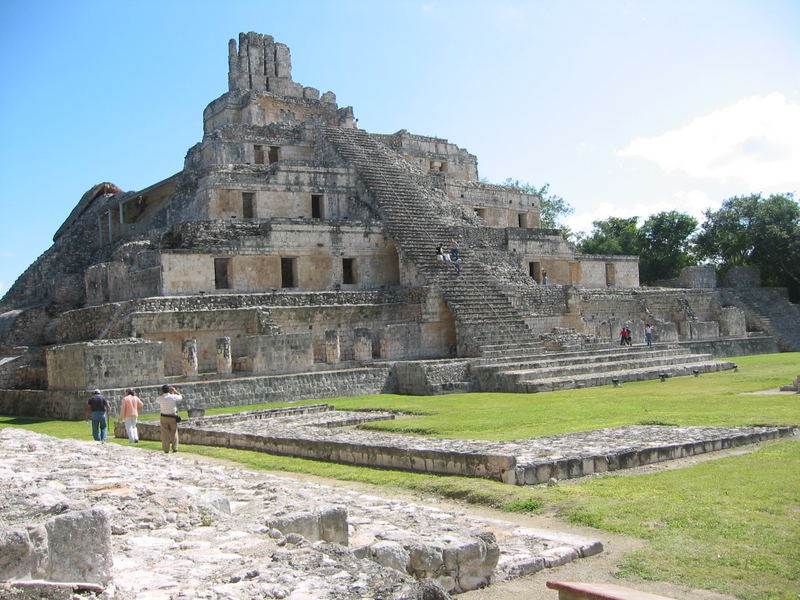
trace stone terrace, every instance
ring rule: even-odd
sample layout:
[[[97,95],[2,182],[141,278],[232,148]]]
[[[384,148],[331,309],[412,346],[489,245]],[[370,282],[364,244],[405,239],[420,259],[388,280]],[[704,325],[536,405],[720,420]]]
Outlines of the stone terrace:
[[[184,420],[179,427],[182,442],[187,443],[247,449],[328,461],[413,471],[487,478],[518,485],[535,484],[640,466],[772,439],[793,434],[792,427],[717,427],[631,426],[509,441],[484,441],[417,437],[351,428],[357,423],[396,417],[387,413],[334,411],[329,405],[315,405],[289,409],[268,410]],[[140,423],[139,430],[142,439],[160,440],[158,423]],[[117,422],[116,436],[124,437],[123,423]]]
[[[154,600],[181,599],[242,600],[258,597],[299,599],[332,598],[343,600],[372,597],[399,600],[447,600],[449,592],[458,592],[531,573],[603,551],[601,542],[573,535],[522,527],[502,520],[476,518],[459,511],[389,498],[220,465],[183,454],[167,454],[114,444],[58,439],[8,427],[0,431],[0,580],[38,579],[105,585],[112,597]],[[49,534],[69,530],[69,547],[49,543]],[[0,596],[13,598],[13,585],[1,585]],[[48,577],[47,565],[60,564],[58,575]],[[87,561],[103,565],[88,570]]]

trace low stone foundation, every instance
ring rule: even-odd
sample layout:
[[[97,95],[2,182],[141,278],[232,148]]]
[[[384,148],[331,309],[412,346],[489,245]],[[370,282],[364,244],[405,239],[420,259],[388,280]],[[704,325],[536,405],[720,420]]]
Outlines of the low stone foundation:
[[[211,408],[334,397],[387,393],[395,392],[394,372],[391,363],[370,368],[361,368],[333,371],[319,371],[299,374],[233,378],[177,383],[184,400],[180,407]],[[84,410],[90,394],[84,391],[30,390],[14,390],[0,389],[0,414],[72,420],[84,419]],[[156,399],[161,392],[160,385],[136,387],[137,393],[144,403],[141,413],[158,413],[159,409]],[[121,400],[125,393],[125,387],[100,390],[111,404],[110,416],[117,416]]]
[[[511,441],[482,441],[416,437],[348,428],[356,423],[395,417],[386,413],[336,411],[324,404],[307,407],[269,410],[184,420],[178,427],[181,443],[226,447],[335,462],[419,472],[485,478],[518,485],[530,485],[641,466],[773,439],[794,434],[793,427],[709,427],[631,426]],[[140,439],[161,440],[158,422],[139,423]],[[115,431],[116,437],[125,437],[124,424],[118,420]]]

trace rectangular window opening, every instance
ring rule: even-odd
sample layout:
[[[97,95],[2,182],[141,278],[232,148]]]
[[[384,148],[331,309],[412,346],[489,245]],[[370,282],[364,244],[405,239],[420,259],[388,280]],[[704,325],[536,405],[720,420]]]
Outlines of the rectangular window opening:
[[[342,284],[355,284],[356,282],[355,278],[354,263],[355,259],[351,258],[342,258]]]
[[[518,227],[521,228],[525,228],[526,226],[526,217],[525,213],[518,213]]]
[[[291,288],[296,287],[296,258],[289,258],[281,257],[281,279],[283,288]]]
[[[311,196],[311,214],[312,218],[318,219],[322,219],[322,203],[323,195],[313,194]]]
[[[269,164],[277,162],[280,160],[279,156],[279,152],[280,146],[270,146],[268,153]]]
[[[531,261],[528,263],[529,269],[529,276],[533,278],[537,283],[541,283],[541,263],[537,261]]]
[[[606,263],[605,267],[606,281],[607,286],[611,287],[616,285],[616,281],[615,264],[611,263]]]
[[[242,199],[243,211],[242,209],[243,218],[248,219],[254,218],[254,206],[255,192],[242,192]]]
[[[264,149],[262,145],[254,145],[254,164],[264,164],[265,160]]]
[[[231,289],[229,278],[230,272],[230,258],[214,258],[215,289]]]

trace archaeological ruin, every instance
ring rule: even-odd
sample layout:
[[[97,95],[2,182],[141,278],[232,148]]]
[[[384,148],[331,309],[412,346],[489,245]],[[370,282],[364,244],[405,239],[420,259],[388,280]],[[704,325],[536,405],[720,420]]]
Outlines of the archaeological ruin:
[[[0,414],[81,420],[90,390],[99,389],[111,400],[133,386],[144,402],[143,414],[158,413],[156,398],[164,381],[181,387],[190,414],[179,426],[182,443],[227,447],[382,468],[482,478],[523,486],[612,472],[797,434],[792,426],[692,427],[641,425],[497,442],[405,436],[354,428],[361,423],[396,418],[396,413],[339,411],[323,403],[204,415],[211,408],[381,393],[432,395],[476,391],[526,394],[737,369],[729,357],[800,349],[800,312],[782,289],[762,288],[755,269],[732,269],[721,283],[709,267],[691,267],[657,287],[640,287],[636,256],[581,255],[559,230],[540,228],[540,198],[511,187],[480,182],[477,157],[447,140],[409,133],[375,134],[358,128],[353,108],[337,106],[336,96],[293,81],[289,49],[269,36],[250,32],[229,41],[228,91],[209,104],[203,114],[203,139],[187,151],[183,170],[140,191],[125,191],[107,181],[88,189],[53,237],[53,245],[23,273],[0,301]],[[122,598],[375,598],[437,600],[602,553],[598,540],[270,475],[200,462],[198,458],[116,445],[53,438],[10,427],[0,435],[0,546],[0,596],[12,598],[72,598],[77,594]],[[141,440],[159,440],[158,423],[140,422]],[[619,330],[630,326],[632,345],[619,345]],[[645,344],[644,323],[654,325],[654,345]],[[116,436],[125,437],[123,423],[117,419]]]
[[[739,268],[718,286],[713,270],[697,266],[658,288],[639,287],[637,256],[582,255],[557,230],[540,228],[540,197],[479,180],[477,157],[447,140],[409,133],[375,134],[358,128],[352,107],[338,107],[335,95],[293,81],[289,48],[266,35],[248,32],[229,42],[228,91],[209,104],[203,114],[203,139],[187,151],[183,170],[140,191],[125,191],[106,181],[87,190],[53,237],[53,245],[22,274],[0,302],[0,413],[80,419],[87,390],[98,388],[115,397],[127,386],[136,386],[151,410],[158,386],[165,380],[178,384],[196,408],[385,392],[429,395],[469,391],[531,392],[592,386],[733,368],[727,356],[800,349],[799,314],[782,290],[759,288],[758,272]],[[633,330],[633,347],[619,348],[617,333],[625,324]],[[645,321],[655,326],[655,346],[643,345]],[[437,246],[449,253],[453,239],[458,248],[448,260],[437,261]]]

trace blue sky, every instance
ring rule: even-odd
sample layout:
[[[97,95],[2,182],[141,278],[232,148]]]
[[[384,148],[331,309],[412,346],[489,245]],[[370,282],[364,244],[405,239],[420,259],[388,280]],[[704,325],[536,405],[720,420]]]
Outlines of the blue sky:
[[[575,230],[590,230],[592,221],[613,216],[640,216],[675,209],[699,216],[728,197],[755,192],[798,192],[800,181],[800,0],[762,0],[408,1],[294,0],[246,1],[0,0],[0,208],[0,293],[4,292],[34,259],[52,244],[52,236],[87,189],[105,180],[129,191],[143,188],[181,170],[186,150],[201,139],[203,107],[227,90],[227,42],[243,30],[269,34],[291,47],[294,81],[336,94],[340,106],[352,105],[362,129],[388,134],[399,129],[445,138],[478,156],[480,176],[497,183],[510,177],[539,186],[546,183],[576,208],[568,223]]]

